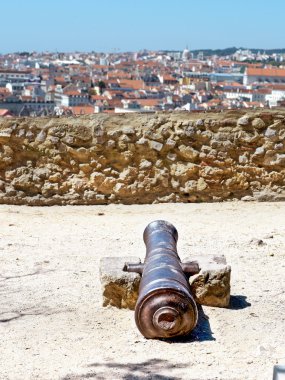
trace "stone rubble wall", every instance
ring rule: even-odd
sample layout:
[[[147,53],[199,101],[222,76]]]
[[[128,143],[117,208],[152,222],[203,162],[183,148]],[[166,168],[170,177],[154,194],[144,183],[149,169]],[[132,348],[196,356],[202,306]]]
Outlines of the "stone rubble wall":
[[[64,205],[124,203],[191,202],[209,202],[240,199],[245,200],[285,200],[285,110],[270,111],[266,110],[247,113],[239,111],[230,111],[222,113],[173,113],[114,115],[99,115],[78,117],[44,118],[18,118],[0,119],[0,203],[5,204],[49,205]]]

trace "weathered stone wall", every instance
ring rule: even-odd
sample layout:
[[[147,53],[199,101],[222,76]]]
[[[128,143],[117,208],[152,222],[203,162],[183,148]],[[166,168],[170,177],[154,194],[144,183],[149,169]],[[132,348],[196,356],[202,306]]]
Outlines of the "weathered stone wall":
[[[216,201],[237,199],[248,200],[285,200],[285,111],[262,111],[253,113],[233,112],[206,114],[177,113],[145,115],[99,115],[90,117],[68,118],[26,118],[4,119],[0,120],[0,203],[38,205],[69,204],[143,203],[162,202],[187,202]]]

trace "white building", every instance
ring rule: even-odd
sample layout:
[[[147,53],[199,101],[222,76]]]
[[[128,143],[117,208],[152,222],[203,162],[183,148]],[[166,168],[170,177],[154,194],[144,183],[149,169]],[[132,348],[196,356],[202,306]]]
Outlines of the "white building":
[[[14,70],[0,70],[0,83],[4,83],[21,82],[29,82],[33,77],[34,76],[30,73],[32,72],[27,70],[26,71]]]
[[[185,63],[186,62],[190,59],[191,55],[190,57],[190,52],[187,47],[186,50],[185,48],[182,54],[182,59]]]
[[[268,91],[250,90],[238,90],[232,91],[234,90],[230,91],[225,91],[224,94],[226,98],[227,99],[231,100],[238,99],[247,100],[251,102],[266,102],[266,96],[268,96],[269,89]]]
[[[254,83],[273,83],[277,84],[280,83],[285,83],[285,69],[273,68],[247,68],[244,75],[244,85],[248,85]]]
[[[70,92],[60,94],[60,96],[56,98],[57,100],[57,104],[62,106],[69,107],[76,106],[85,105],[89,104],[89,95],[87,94],[82,94],[78,92],[74,91],[68,91]]]
[[[6,84],[6,88],[14,95],[18,95],[22,94],[23,91],[25,87],[25,84],[20,82],[14,82],[12,83],[8,83]]]
[[[285,89],[283,90],[272,90],[272,93],[267,95],[266,96],[266,102],[267,100],[270,107],[275,107],[277,106],[277,102],[281,100],[285,100]]]

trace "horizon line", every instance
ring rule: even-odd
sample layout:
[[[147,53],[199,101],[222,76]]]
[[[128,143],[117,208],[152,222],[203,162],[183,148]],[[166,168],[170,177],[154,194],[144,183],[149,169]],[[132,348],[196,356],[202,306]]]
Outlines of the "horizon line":
[[[129,53],[137,53],[145,51],[150,52],[180,52],[188,48],[185,47],[184,49],[153,49],[145,48],[137,50],[122,50],[119,48],[115,48],[111,50],[97,51],[95,50],[55,50],[41,50],[43,51],[35,50],[22,50],[6,52],[1,52],[0,50],[0,55],[14,54],[27,53],[31,54],[34,53],[51,53],[55,54],[66,53],[106,53],[110,54]],[[243,50],[255,50],[268,51],[281,50],[285,50],[285,47],[272,48],[244,47],[229,46],[224,48],[207,48],[187,49],[191,52],[203,51],[207,50],[212,51],[232,49]]]

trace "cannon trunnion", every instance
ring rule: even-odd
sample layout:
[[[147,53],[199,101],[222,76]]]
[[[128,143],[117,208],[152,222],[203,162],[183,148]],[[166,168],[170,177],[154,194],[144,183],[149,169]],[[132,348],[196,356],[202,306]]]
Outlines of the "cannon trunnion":
[[[165,221],[159,220],[151,223],[146,227],[143,236],[146,247],[146,255],[144,264],[126,264],[125,271],[141,273],[142,276],[139,289],[139,294],[135,309],[135,316],[136,324],[140,332],[147,338],[169,338],[188,334],[193,330],[196,325],[198,317],[198,313],[196,304],[190,290],[189,282],[186,274],[191,275],[199,272],[199,268],[197,264],[193,263],[186,265],[182,264],[177,252],[177,245],[178,234],[176,228],[171,224]]]

